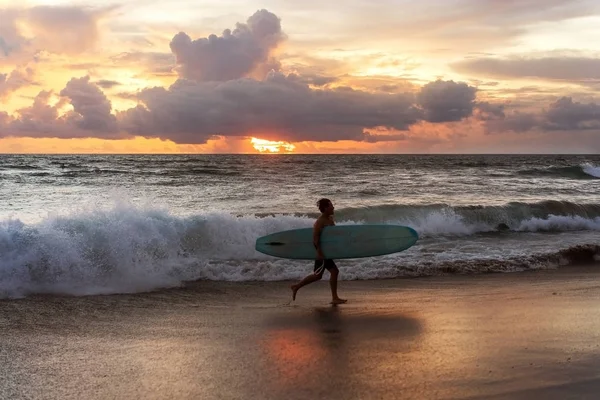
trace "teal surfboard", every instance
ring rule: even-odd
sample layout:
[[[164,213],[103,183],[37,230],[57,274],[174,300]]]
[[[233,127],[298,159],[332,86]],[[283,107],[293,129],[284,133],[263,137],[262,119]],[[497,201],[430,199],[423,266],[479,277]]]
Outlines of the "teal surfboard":
[[[325,227],[321,235],[321,246],[325,258],[338,259],[359,258],[377,256],[403,251],[414,245],[418,239],[417,231],[409,227],[397,225],[339,225]],[[316,251],[313,244],[313,228],[308,228],[277,232],[257,239],[255,249],[262,253],[276,257],[292,259],[316,259]]]

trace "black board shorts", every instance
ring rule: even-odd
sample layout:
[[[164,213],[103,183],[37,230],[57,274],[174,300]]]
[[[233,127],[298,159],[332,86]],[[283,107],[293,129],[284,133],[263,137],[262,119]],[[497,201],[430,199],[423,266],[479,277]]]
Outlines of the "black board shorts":
[[[331,259],[326,259],[324,260],[315,260],[314,271],[315,274],[319,274],[325,271],[323,270],[326,269],[330,272],[332,268],[336,268],[336,266],[335,262]]]

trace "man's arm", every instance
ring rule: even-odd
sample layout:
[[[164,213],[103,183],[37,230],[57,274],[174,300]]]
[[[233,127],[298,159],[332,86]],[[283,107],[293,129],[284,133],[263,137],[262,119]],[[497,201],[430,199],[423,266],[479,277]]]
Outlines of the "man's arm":
[[[319,219],[315,224],[314,226],[313,233],[313,243],[317,252],[317,258],[318,260],[322,260],[324,259],[324,255],[321,248],[320,241],[320,237],[324,226],[323,222]]]

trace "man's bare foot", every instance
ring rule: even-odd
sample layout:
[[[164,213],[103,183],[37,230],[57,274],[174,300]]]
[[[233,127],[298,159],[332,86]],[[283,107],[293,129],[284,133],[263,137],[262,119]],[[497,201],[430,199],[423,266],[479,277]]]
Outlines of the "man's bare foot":
[[[294,302],[296,298],[296,294],[298,290],[298,289],[297,285],[291,285],[292,295],[292,299]]]
[[[334,305],[338,304],[342,304],[347,302],[347,300],[346,299],[336,298],[337,299],[333,299],[330,304],[334,304]]]

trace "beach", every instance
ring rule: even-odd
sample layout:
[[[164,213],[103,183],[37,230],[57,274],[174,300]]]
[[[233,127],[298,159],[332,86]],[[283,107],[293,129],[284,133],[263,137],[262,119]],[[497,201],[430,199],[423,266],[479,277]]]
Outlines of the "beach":
[[[77,297],[40,295],[0,301],[1,364],[0,399],[170,399],[461,399],[596,398],[600,385],[600,273],[595,265],[532,272],[340,282],[339,293],[350,301],[338,307],[329,306],[329,285],[325,279],[299,291],[297,301],[290,303],[290,282],[189,282],[183,287],[146,293]]]
[[[426,1],[411,2],[173,1],[20,1],[0,0],[0,400],[202,399],[207,400],[600,399],[600,44],[600,0],[554,1]]]

